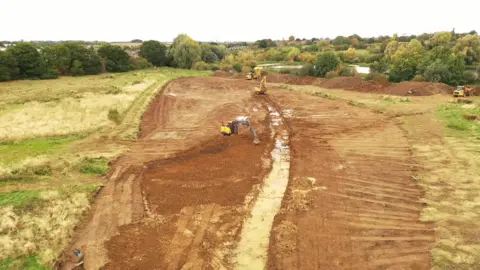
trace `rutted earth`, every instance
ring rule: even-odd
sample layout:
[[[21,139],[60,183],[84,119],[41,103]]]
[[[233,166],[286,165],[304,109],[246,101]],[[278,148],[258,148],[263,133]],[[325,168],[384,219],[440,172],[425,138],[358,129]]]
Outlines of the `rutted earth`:
[[[411,159],[410,146],[394,119],[334,100],[327,100],[270,87],[267,97],[254,97],[251,90],[258,82],[217,77],[180,79],[170,82],[152,103],[143,118],[140,137],[127,154],[114,162],[107,184],[100,193],[84,226],[78,229],[71,248],[78,247],[85,252],[85,269],[391,269],[429,269],[430,257],[429,250],[433,241],[433,225],[419,222],[422,192],[415,184],[414,177],[418,167]],[[261,145],[255,145],[247,128],[242,128],[238,136],[224,137],[219,133],[219,120],[232,120],[237,115],[248,115],[261,141]]]

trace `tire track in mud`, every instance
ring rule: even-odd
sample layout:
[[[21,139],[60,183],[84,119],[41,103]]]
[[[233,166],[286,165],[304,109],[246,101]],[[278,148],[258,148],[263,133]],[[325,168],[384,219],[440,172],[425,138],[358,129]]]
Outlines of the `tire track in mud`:
[[[295,100],[293,117],[288,120],[292,130],[291,144],[292,154],[292,165],[290,182],[280,213],[276,218],[271,239],[269,259],[269,269],[430,269],[430,249],[434,240],[432,225],[419,220],[424,205],[421,199],[423,193],[415,183],[414,176],[419,166],[413,162],[410,147],[400,128],[392,121],[380,115],[336,101],[328,100],[282,91],[272,98],[281,106],[291,106],[291,100]],[[313,114],[318,116],[309,118]]]

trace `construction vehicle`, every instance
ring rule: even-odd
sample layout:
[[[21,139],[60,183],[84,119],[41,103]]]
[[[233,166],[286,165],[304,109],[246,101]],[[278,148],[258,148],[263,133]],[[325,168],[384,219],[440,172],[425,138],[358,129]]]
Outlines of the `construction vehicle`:
[[[454,90],[453,95],[455,97],[464,97],[473,96],[474,94],[474,89],[473,87],[465,86],[456,86],[458,87]]]
[[[246,75],[246,79],[249,80],[255,79],[255,80],[259,78],[260,76],[261,78],[262,72],[262,68],[260,67],[255,67],[254,70],[254,72],[250,72]]]
[[[260,143],[260,142],[256,133],[249,121],[248,116],[237,116],[235,120],[227,122],[226,124],[223,120],[221,123],[221,133],[225,136],[230,136],[234,134],[238,134],[240,126],[244,126],[248,127],[254,138],[254,139],[253,143],[256,145]]]
[[[255,89],[254,89],[256,94],[261,95],[261,94],[265,94],[267,90],[266,77],[267,76],[263,76],[261,81],[260,82],[260,87],[255,87]]]

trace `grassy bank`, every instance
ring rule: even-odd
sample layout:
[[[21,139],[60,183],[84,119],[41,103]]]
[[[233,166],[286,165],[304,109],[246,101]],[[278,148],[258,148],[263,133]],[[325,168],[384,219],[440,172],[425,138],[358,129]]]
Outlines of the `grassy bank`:
[[[108,172],[110,160],[120,155],[127,149],[128,141],[136,138],[142,114],[163,84],[175,78],[187,76],[204,76],[210,73],[199,71],[162,68],[123,73],[78,77],[63,77],[57,80],[45,81],[29,80],[0,83],[0,263],[0,269],[42,269],[51,265],[68,242],[75,226],[90,205],[92,196],[105,180],[102,176]]]

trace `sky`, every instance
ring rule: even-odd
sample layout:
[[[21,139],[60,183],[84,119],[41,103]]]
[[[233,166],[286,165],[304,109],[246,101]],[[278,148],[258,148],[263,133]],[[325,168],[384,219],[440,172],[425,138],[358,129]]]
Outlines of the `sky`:
[[[456,32],[480,31],[480,20],[477,15],[480,8],[480,0],[403,0],[399,1],[371,0],[341,0],[337,1],[303,0],[290,1],[254,0],[233,1],[219,0],[136,0],[132,1],[116,0],[83,0],[79,1],[63,0],[0,0],[0,40],[70,40],[129,41],[133,39],[171,41],[180,33],[184,33],[199,41],[253,41],[265,38],[278,39],[287,39],[291,34],[297,38],[330,37],[357,34],[361,36],[420,34],[425,32],[450,31],[454,28]]]

